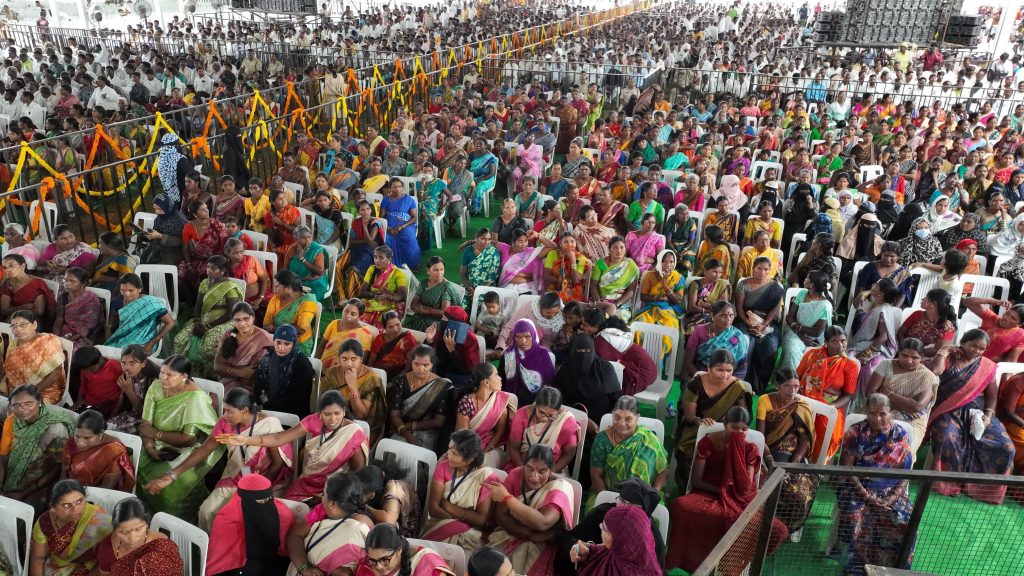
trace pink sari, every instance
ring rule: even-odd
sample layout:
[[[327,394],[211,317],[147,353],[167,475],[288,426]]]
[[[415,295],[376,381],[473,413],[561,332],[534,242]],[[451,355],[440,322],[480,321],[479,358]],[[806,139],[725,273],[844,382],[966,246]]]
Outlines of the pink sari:
[[[637,264],[641,275],[649,269],[651,265],[645,261],[649,258],[655,258],[658,253],[665,249],[665,237],[657,232],[652,232],[646,235],[641,235],[634,231],[630,231],[627,235],[625,239],[628,255],[632,257]]]
[[[285,493],[284,498],[289,500],[302,501],[308,498],[321,495],[328,477],[338,471],[347,472],[349,459],[359,450],[366,459],[369,452],[367,435],[358,424],[352,423],[331,431],[325,429],[319,414],[313,414],[303,419],[300,424],[307,432],[302,469],[302,475],[293,482]]]
[[[498,283],[499,287],[516,289],[521,293],[539,293],[543,274],[543,265],[538,256],[542,249],[540,246],[536,248],[528,248],[518,253],[509,255],[503,264]],[[530,274],[532,278],[530,282],[519,284],[510,284],[511,280],[521,273]]]
[[[510,421],[516,412],[518,400],[514,394],[502,391],[498,391],[490,396],[484,405],[470,420],[469,427],[478,433],[482,447],[487,445],[491,440],[502,414],[508,412]],[[507,438],[500,438],[493,447],[503,447]]]
[[[509,436],[507,450],[518,450],[524,459],[528,451],[533,445],[542,444],[550,447],[553,452],[553,459],[557,462],[564,451],[575,451],[578,441],[578,433],[580,426],[568,411],[562,410],[550,423],[536,422],[530,423],[530,407],[525,407],[518,410],[509,427]],[[505,471],[511,471],[512,467],[508,466]]]
[[[573,486],[566,480],[557,476],[552,476],[546,485],[535,491],[526,492],[523,477],[523,468],[519,467],[510,472],[503,484],[512,496],[539,511],[549,507],[554,507],[559,511],[566,530],[571,529],[574,523],[573,513],[575,496]],[[556,542],[537,543],[514,537],[499,528],[490,535],[488,544],[501,550],[510,560],[514,569],[521,572],[525,576],[547,576],[553,573],[553,562],[557,547]]]
[[[446,458],[438,463],[432,481],[441,483],[443,487],[442,497],[462,508],[476,510],[484,500],[490,498],[489,491],[483,488],[484,482],[501,482],[493,469],[486,467],[477,468],[463,477],[453,486],[453,473]],[[428,520],[421,539],[458,545],[470,552],[480,547],[483,543],[483,535],[480,530],[462,521],[450,518],[444,519],[432,519]]]
[[[229,447],[227,463],[223,474],[216,484],[215,488],[229,488],[233,491],[237,486],[238,480],[248,473],[257,473],[265,476],[272,463],[268,447]],[[247,427],[234,427],[223,418],[219,419],[210,435],[215,436],[225,434],[255,435],[260,436],[283,431],[280,421],[276,418],[267,416],[256,422],[255,426]],[[275,487],[285,485],[293,475],[294,457],[293,445],[290,443],[277,448],[284,463],[275,478],[268,478]]]
[[[336,570],[343,567],[353,569],[365,556],[364,543],[370,528],[356,519],[346,517],[341,519],[333,519],[325,518],[313,523],[305,540],[308,560],[312,563],[324,574],[331,574]],[[287,576],[298,576],[295,565],[289,565]]]

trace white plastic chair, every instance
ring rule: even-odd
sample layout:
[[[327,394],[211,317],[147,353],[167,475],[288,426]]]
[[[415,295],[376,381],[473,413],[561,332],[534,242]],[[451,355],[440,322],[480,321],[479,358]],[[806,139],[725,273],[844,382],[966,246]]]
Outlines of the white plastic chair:
[[[479,363],[486,363],[486,343],[483,335],[475,334],[477,340],[479,352]]]
[[[941,276],[937,272],[924,268],[916,267],[909,270],[909,274],[919,276],[919,280],[911,306],[917,308],[921,307],[923,299],[927,292],[937,287]],[[975,290],[979,290],[976,284]]]
[[[616,376],[618,385],[621,391],[623,384],[624,371],[624,367],[621,363],[612,361],[608,363],[610,363]]]
[[[115,347],[103,345],[94,345],[95,348],[100,352],[103,357],[117,361],[121,359],[123,353],[123,349]]]
[[[105,311],[104,323],[109,320],[112,296],[111,291],[106,289],[93,287],[88,287],[85,289],[94,294],[103,302]]]
[[[427,502],[428,492],[437,464],[437,456],[432,450],[389,438],[381,438],[373,450],[373,458],[384,461],[393,460],[397,466],[406,471],[406,480],[413,486],[422,504]],[[424,517],[426,517],[426,505],[422,508]],[[421,464],[427,469],[421,470]]]
[[[310,510],[308,505],[302,502],[301,502],[280,498],[276,499],[287,506],[291,511],[296,519],[300,518],[304,520],[309,513]]]
[[[755,430],[747,430],[746,435],[746,441],[757,446],[759,455],[764,455],[765,445],[765,440],[764,435]],[[710,426],[700,425],[697,433],[696,442],[700,442],[703,437],[710,433],[724,431],[726,426],[721,422],[717,422]],[[690,476],[687,481],[686,493],[691,492],[692,482],[692,466]],[[755,484],[759,484],[760,474],[758,470],[755,475]]]
[[[127,448],[137,475],[140,460],[143,447],[143,443],[141,437],[133,434],[111,430],[106,430],[105,433],[123,444]]]
[[[577,520],[580,518],[583,490],[581,484],[577,480],[570,478],[564,478],[567,482],[571,484],[573,488],[573,495],[574,499],[573,504],[573,518]]]
[[[756,182],[762,180],[767,170],[772,168],[776,169],[776,173],[780,178],[783,173],[783,166],[780,162],[754,161],[751,167],[751,179]]]
[[[64,370],[66,375],[65,388],[63,396],[60,405],[63,406],[70,406],[74,404],[74,400],[70,395],[70,364],[74,349],[74,344],[69,340],[58,336],[57,338],[61,345],[64,355]]]
[[[462,547],[452,544],[416,539],[409,539],[408,541],[410,548],[419,547],[428,548],[435,552],[442,557],[455,574],[459,575],[466,574],[467,561],[465,553]]]
[[[133,218],[133,223],[141,229],[147,231],[152,231],[157,216],[155,213],[141,212],[136,212]],[[138,250],[138,244],[137,237],[133,234],[129,242],[127,249],[130,254],[137,254]]]
[[[289,182],[284,182],[283,185],[284,189],[291,193],[291,198],[292,204],[297,205],[302,195],[304,187],[300,184]]]
[[[663,542],[668,542],[669,520],[669,513],[664,504],[659,504],[652,516],[657,523],[657,527],[662,537]],[[595,506],[607,503],[616,503],[620,493],[606,490],[600,492],[595,499]]]
[[[141,264],[136,267],[136,272],[148,288],[147,294],[157,297],[163,298],[169,302],[172,316],[177,320],[180,303],[178,281],[178,268],[174,265],[148,264]]]
[[[267,410],[260,410],[264,416],[277,418],[284,429],[293,428],[300,425],[300,418],[294,414],[283,412]],[[301,474],[301,451],[305,441],[305,436],[296,439],[292,442],[293,454],[293,462],[292,469],[294,478],[298,478]]]
[[[789,254],[789,258],[785,268],[785,274],[787,278],[800,256],[798,256],[798,247],[807,240],[807,235],[803,233],[795,233],[792,237]]]
[[[337,247],[333,246],[323,246],[327,255],[325,266],[324,273],[328,278],[328,288],[324,299],[331,298],[334,292],[335,284],[335,267],[339,258],[339,251]]]
[[[854,425],[864,421],[867,419],[867,415],[859,413],[851,413],[846,415],[844,427],[844,435]],[[904,429],[908,436],[908,443],[913,444],[915,433],[911,424],[905,421],[893,419],[892,422]]]
[[[405,277],[407,285],[406,306],[405,310],[407,317],[411,312],[412,300],[417,290],[419,283],[415,276],[409,268],[407,264],[405,264],[399,269]]]
[[[1009,280],[999,277],[981,275],[963,274],[960,279],[965,283],[972,283],[974,286],[971,296],[975,297],[994,298],[996,289],[1000,290],[1000,299],[1011,299]]]
[[[797,396],[808,404],[815,415],[821,415],[827,419],[826,428],[822,438],[831,439],[838,420],[838,410],[835,406],[800,395]],[[819,453],[810,457],[808,460],[822,466],[826,463],[828,454],[828,442],[823,442]]]
[[[654,432],[658,439],[660,444],[664,444],[665,428],[664,422],[660,420],[652,418],[639,416],[639,424]],[[610,427],[612,423],[612,414],[604,414],[599,423],[599,430],[604,430]]]
[[[460,306],[465,302],[467,290],[463,285],[453,283],[453,289],[455,293],[455,302],[453,302],[453,305]]]
[[[112,512],[115,505],[124,499],[134,497],[133,494],[121,491],[90,486],[86,488],[86,500],[91,502],[99,506],[108,513]]]
[[[257,232],[250,230],[242,230],[242,233],[252,241],[255,250],[262,251],[268,250],[269,242],[269,235],[264,233]]]
[[[581,473],[583,451],[588,423],[588,417],[586,413],[579,409],[572,407],[563,405],[562,409],[572,414],[578,425],[576,452],[573,463],[571,477],[578,480]]]
[[[299,207],[297,208],[299,215],[299,223],[309,228],[315,235],[316,221],[316,216],[314,212],[308,209]]]
[[[200,378],[192,378],[192,380],[200,389],[209,394],[215,399],[215,405],[214,407],[219,417],[223,414],[223,403],[225,392],[224,384],[216,381]]]
[[[32,540],[30,536],[33,526],[34,511],[31,505],[6,497],[0,497],[0,548],[19,575],[28,575],[29,549]]]
[[[51,293],[56,297],[60,294],[61,290],[61,285],[57,281],[46,278],[42,278],[43,282],[48,288]]]
[[[312,325],[313,333],[312,351],[316,351],[320,335],[320,326],[323,313],[323,304],[320,302],[316,302],[316,314]]]
[[[638,403],[646,404],[655,406],[658,419],[664,419],[667,409],[667,400],[674,378],[677,353],[680,347],[680,337],[679,330],[655,324],[643,322],[635,322],[630,325],[632,333],[642,335],[640,345],[650,356],[658,370],[656,380],[646,389],[634,395]],[[670,342],[670,351],[668,357],[664,356],[663,338],[668,338]]]
[[[267,251],[257,250],[245,250],[243,254],[254,257],[263,267],[267,271],[268,277],[272,279],[278,270],[278,257],[276,253]]]
[[[499,297],[500,305],[500,309],[503,314],[510,315],[516,307],[519,295],[516,290],[508,288],[502,288],[486,286],[477,286],[475,292],[476,297],[470,304],[470,324],[475,325],[477,316],[482,305],[482,296],[490,292],[496,293]]]
[[[884,168],[880,165],[865,165],[860,168],[860,177],[862,185],[872,181],[884,174]]]
[[[351,239],[352,233],[351,233],[354,216],[350,213],[346,212],[342,212],[341,214],[343,222],[343,230],[346,232],[345,237],[344,249],[347,251],[349,248],[349,244]]]
[[[37,239],[49,242],[53,242],[52,233],[58,222],[58,207],[56,203],[50,202],[44,202],[42,214],[43,218],[40,222]],[[30,202],[28,217],[34,221],[34,216],[39,203],[38,199]]]
[[[165,534],[177,545],[184,564],[184,571],[183,576],[205,576],[209,539],[208,534],[199,528],[165,512],[159,512],[153,516],[151,523],[151,529]]]

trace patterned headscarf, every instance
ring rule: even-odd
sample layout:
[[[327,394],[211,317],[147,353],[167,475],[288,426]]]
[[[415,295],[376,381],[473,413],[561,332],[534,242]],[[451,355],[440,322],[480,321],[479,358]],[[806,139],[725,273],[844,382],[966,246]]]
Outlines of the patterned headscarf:
[[[177,177],[177,163],[185,157],[178,149],[176,145],[178,138],[175,133],[167,133],[162,137],[157,166],[159,178],[165,193],[175,205],[180,204],[181,198]]]

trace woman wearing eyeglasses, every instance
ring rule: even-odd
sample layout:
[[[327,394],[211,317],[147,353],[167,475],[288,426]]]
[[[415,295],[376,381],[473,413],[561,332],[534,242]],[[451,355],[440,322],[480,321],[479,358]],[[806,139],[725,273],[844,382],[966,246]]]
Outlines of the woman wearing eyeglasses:
[[[66,412],[44,405],[42,396],[36,386],[24,385],[14,389],[9,398],[9,414],[3,424],[3,431],[0,437],[0,469],[3,473],[0,488],[0,495],[27,503],[39,512],[46,507],[48,494],[54,482],[58,480],[63,447],[74,432],[74,422]]]
[[[397,528],[391,524],[378,524],[367,534],[365,544],[366,556],[358,564],[355,571],[355,576],[431,576],[454,575],[440,555],[427,547],[410,548],[408,540],[401,536]]]
[[[98,506],[86,501],[86,489],[76,480],[69,479],[58,482],[53,488],[49,500],[48,512],[39,515],[32,531],[29,570],[31,575],[56,574],[72,576],[91,573],[97,563],[97,546],[111,531],[111,515]]]
[[[56,404],[61,401],[65,391],[66,379],[64,368],[64,356],[62,346],[57,336],[49,333],[40,333],[36,315],[31,310],[19,310],[11,317],[10,326],[13,337],[12,344],[3,363],[4,378],[0,383],[0,393],[6,393],[19,386],[29,384],[37,388],[46,404]]]

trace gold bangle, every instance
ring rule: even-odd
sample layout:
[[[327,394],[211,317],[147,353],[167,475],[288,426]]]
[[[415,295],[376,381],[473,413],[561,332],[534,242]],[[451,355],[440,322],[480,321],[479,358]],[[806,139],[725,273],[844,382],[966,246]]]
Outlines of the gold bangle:
[[[156,438],[157,441],[162,441],[162,431],[157,431]]]

